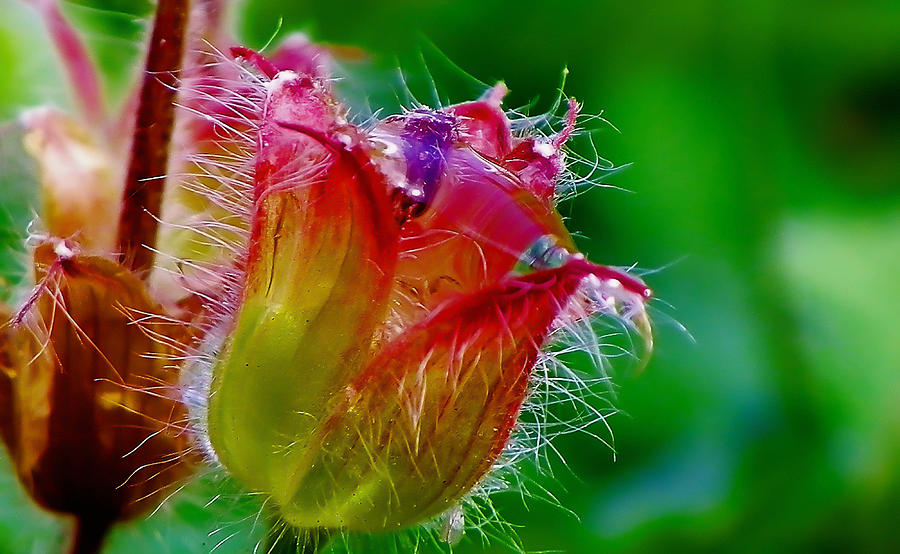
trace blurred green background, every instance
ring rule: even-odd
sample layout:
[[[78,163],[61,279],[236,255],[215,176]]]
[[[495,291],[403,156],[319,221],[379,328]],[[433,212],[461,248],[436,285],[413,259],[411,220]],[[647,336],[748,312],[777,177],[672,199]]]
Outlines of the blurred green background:
[[[543,480],[566,510],[512,493],[495,497],[500,512],[515,525],[526,551],[597,552],[900,552],[900,326],[893,311],[900,309],[900,2],[690,1],[686,2],[604,1],[539,2],[386,0],[354,3],[287,0],[252,0],[242,3],[234,18],[238,35],[251,46],[262,47],[274,33],[302,29],[318,40],[361,47],[372,53],[372,105],[388,90],[382,81],[399,64],[414,88],[426,78],[418,52],[440,52],[482,82],[507,81],[511,107],[535,102],[533,113],[551,105],[564,67],[570,70],[565,90],[620,129],[599,127],[593,138],[601,156],[631,167],[603,180],[625,190],[595,189],[565,208],[588,256],[603,263],[661,269],[646,278],[664,304],[657,304],[658,351],[644,374],[617,376],[619,415],[612,418],[617,455],[587,435],[562,436],[556,445],[568,464],[553,463],[553,476]],[[121,527],[108,546],[109,553],[207,552],[233,532],[239,535],[216,551],[245,552],[252,509],[230,500],[203,507],[223,487],[210,477],[146,521]],[[1,0],[0,31],[0,120],[12,119],[24,108],[49,102],[70,105],[57,62],[36,16],[19,2]],[[79,0],[64,4],[105,69],[110,95],[119,98],[137,63],[147,1]],[[59,523],[32,508],[10,475],[5,459],[0,484],[0,552],[50,552],[64,539]],[[445,64],[431,67],[440,94],[459,102],[466,79]],[[25,204],[6,190],[0,215],[4,237],[29,217]],[[505,552],[501,545],[486,546],[471,534],[454,552]],[[1,160],[5,187],[17,169]]]

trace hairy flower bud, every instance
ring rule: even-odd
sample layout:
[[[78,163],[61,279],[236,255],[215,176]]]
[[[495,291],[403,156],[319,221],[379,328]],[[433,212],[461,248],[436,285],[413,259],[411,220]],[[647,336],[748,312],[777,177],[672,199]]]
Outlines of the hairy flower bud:
[[[284,72],[268,85],[269,92],[258,137],[253,225],[241,307],[213,375],[213,388],[209,408],[209,432],[219,460],[246,485],[278,495],[293,493],[283,486],[295,468],[290,458],[302,459],[304,442],[315,431],[319,415],[369,355],[374,334],[386,311],[395,250],[392,237],[396,232],[379,176],[362,168],[351,152],[333,151],[310,134],[329,130],[336,116],[326,92],[308,78]],[[309,121],[309,135],[281,126],[281,122]],[[289,496],[279,499],[288,504]]]
[[[253,138],[254,171],[247,192],[251,228],[234,305],[222,308],[224,316],[202,349],[207,363],[197,367],[206,402],[190,399],[211,454],[242,484],[269,496],[279,518],[298,528],[372,532],[413,526],[451,508],[483,479],[506,446],[528,392],[532,371],[554,330],[597,313],[611,313],[649,333],[644,307],[651,293],[641,281],[622,272],[588,262],[578,253],[555,208],[555,184],[565,167],[561,147],[574,129],[578,106],[572,101],[566,127],[553,137],[514,136],[500,106],[506,88],[499,84],[480,100],[440,110],[421,108],[390,117],[367,132],[350,124],[326,82],[315,75],[276,70],[260,55],[243,48],[235,52],[258,70],[260,106]]]
[[[149,298],[143,284],[119,265],[102,257],[79,255],[64,241],[52,240],[37,247],[35,257],[42,289],[13,323],[3,328],[0,349],[4,386],[2,434],[23,485],[43,507],[107,525],[134,514],[156,501],[166,486],[184,475],[177,456],[186,445],[181,435],[170,423],[180,418],[177,405],[163,395],[150,395],[145,390],[173,380],[167,367],[174,351],[155,337],[172,334],[170,327],[156,322],[134,325],[135,318],[160,314],[162,309]]]

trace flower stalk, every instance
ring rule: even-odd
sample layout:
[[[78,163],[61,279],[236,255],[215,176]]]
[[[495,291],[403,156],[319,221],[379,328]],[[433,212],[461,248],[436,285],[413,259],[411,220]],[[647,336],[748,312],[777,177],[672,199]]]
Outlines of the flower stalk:
[[[175,116],[175,100],[177,93],[179,72],[182,65],[190,2],[186,0],[160,0],[156,11],[135,119],[135,129],[125,181],[118,233],[118,247],[123,265],[145,276],[152,267],[170,148]]]
[[[76,520],[74,534],[70,554],[95,554],[100,552],[104,541],[112,525],[112,521],[108,518],[101,518],[81,517]]]

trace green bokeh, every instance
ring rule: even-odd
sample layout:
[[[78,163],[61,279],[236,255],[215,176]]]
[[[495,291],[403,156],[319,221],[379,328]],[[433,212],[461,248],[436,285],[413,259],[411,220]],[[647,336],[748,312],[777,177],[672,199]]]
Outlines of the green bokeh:
[[[598,128],[593,140],[603,157],[633,166],[603,180],[630,192],[607,188],[590,191],[566,210],[586,252],[598,262],[663,269],[646,277],[662,302],[657,303],[658,349],[643,375],[618,375],[618,407],[625,413],[611,419],[617,453],[586,435],[564,436],[556,443],[569,468],[557,460],[544,482],[567,510],[511,493],[497,496],[497,508],[516,526],[526,551],[599,552],[900,552],[900,327],[893,315],[900,305],[900,8],[897,2],[791,3],[774,1],[614,2],[386,1],[357,3],[257,0],[245,2],[235,18],[239,35],[252,46],[263,46],[275,31],[302,29],[321,41],[359,46],[372,53],[370,105],[390,103],[392,91],[382,83],[390,67],[402,66],[412,90],[427,100],[430,94],[423,68],[427,64],[442,99],[460,101],[477,86],[447,63],[449,59],[485,83],[504,79],[512,91],[509,106],[536,103],[534,112],[551,104],[564,67],[570,68],[565,90],[620,129]],[[249,544],[253,510],[211,477],[146,521],[117,530],[108,552],[207,552],[233,531],[239,535],[215,552],[240,552]],[[69,102],[51,48],[32,12],[11,0],[0,0],[0,119],[9,120],[27,106]],[[107,71],[109,97],[120,100],[139,51],[140,17],[148,4],[81,0],[65,5]],[[44,552],[63,539],[61,525],[32,509],[5,468],[0,481],[0,552]],[[9,193],[17,167],[0,158],[1,238],[18,236],[27,204]],[[466,539],[454,552],[506,551]],[[220,492],[225,499],[203,506]]]

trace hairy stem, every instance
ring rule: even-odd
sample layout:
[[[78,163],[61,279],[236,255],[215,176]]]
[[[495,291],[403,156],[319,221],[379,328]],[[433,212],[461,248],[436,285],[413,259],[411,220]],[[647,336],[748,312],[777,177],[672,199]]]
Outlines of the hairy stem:
[[[76,517],[74,536],[71,548],[70,554],[98,554],[101,550],[102,545],[113,523],[110,519],[106,518]]]
[[[331,537],[328,531],[320,528],[314,529],[299,529],[283,522],[277,521],[270,526],[264,541],[263,554],[315,554],[325,549]]]
[[[151,37],[145,70],[137,108],[133,141],[125,183],[122,209],[118,233],[118,245],[123,264],[140,273],[145,273],[153,264],[157,231],[174,120],[178,73],[181,68],[189,9],[189,0],[159,0]]]

